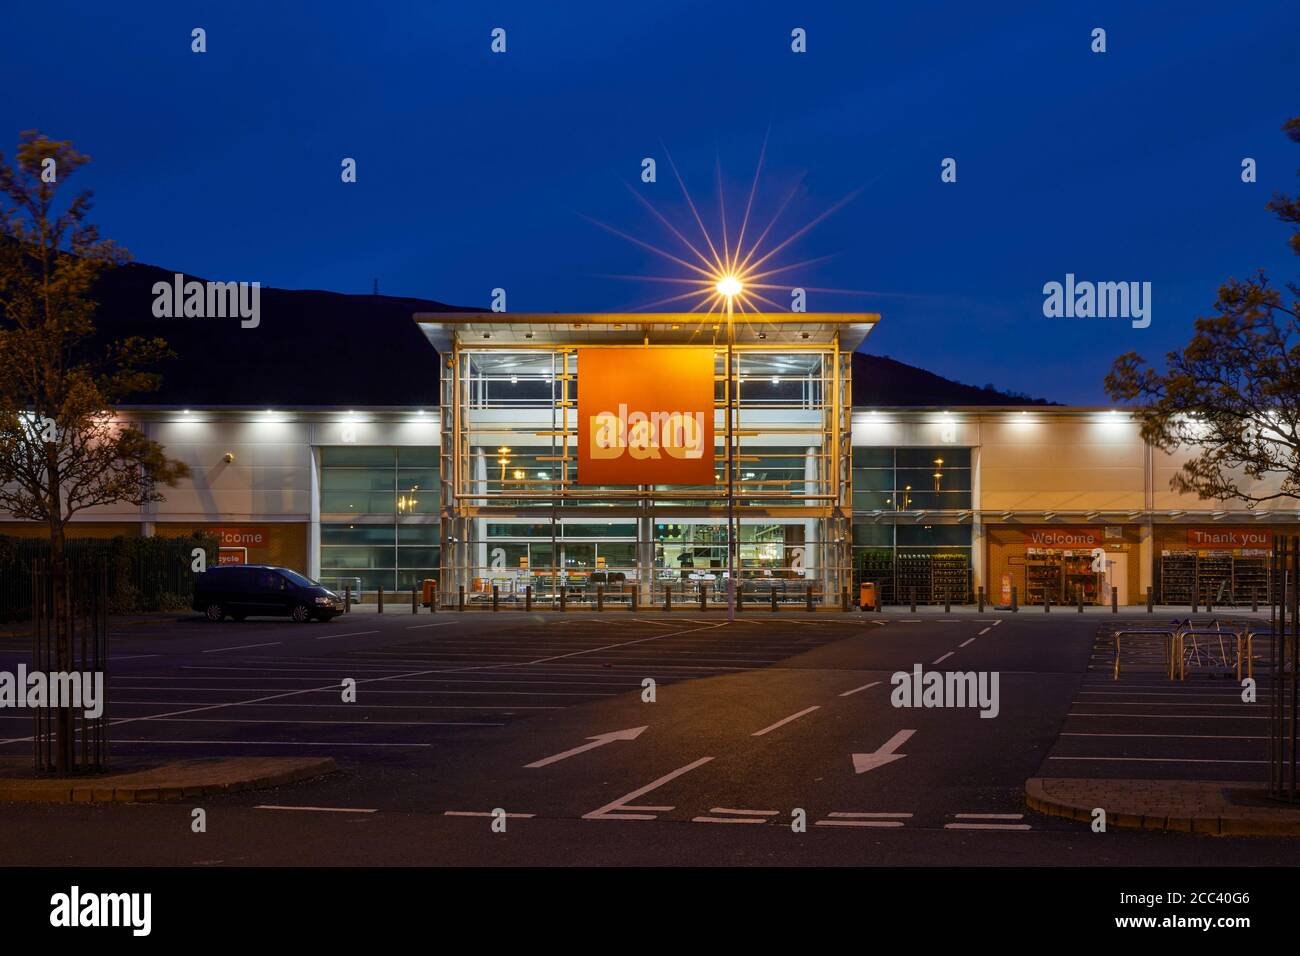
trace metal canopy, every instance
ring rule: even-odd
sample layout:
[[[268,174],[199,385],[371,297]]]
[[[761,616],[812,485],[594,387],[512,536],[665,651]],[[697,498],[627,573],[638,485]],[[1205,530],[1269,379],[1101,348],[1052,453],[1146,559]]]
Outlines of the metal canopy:
[[[449,353],[456,341],[462,348],[484,345],[576,346],[610,344],[725,345],[727,341],[727,319],[724,314],[676,313],[531,313],[462,312],[458,313],[416,313],[413,317],[436,350]],[[736,345],[828,345],[838,340],[840,351],[855,351],[881,317],[875,313],[735,313],[732,318]]]

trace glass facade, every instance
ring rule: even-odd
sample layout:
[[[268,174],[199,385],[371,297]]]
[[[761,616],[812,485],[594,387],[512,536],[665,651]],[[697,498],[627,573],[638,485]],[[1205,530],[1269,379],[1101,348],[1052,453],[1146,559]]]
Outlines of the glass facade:
[[[972,508],[971,448],[944,446],[940,447],[854,447],[853,452],[853,560],[855,587],[865,581],[874,582],[884,603],[938,604],[948,600],[958,603],[970,600],[972,524],[958,520],[957,513]]]
[[[427,578],[437,578],[440,561],[438,513],[438,449],[434,447],[334,446],[320,448],[321,578],[326,585],[370,591],[378,588],[408,590]]]

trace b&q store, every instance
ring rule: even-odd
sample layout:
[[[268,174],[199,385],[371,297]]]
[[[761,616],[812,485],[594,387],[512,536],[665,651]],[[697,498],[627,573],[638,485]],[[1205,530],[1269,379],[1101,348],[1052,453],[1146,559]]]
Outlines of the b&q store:
[[[842,591],[873,580],[886,604],[969,602],[979,587],[997,604],[1015,587],[1020,604],[1095,602],[1145,603],[1148,586],[1160,604],[1200,600],[1245,602],[1267,586],[1265,554],[1274,534],[1300,531],[1296,509],[1254,513],[1177,494],[1168,485],[1181,460],[1149,447],[1128,415],[1108,409],[1049,406],[932,408],[911,406],[852,407],[851,356],[880,317],[868,314],[623,315],[440,313],[414,315],[429,344],[428,373],[440,382],[438,407],[374,407],[340,383],[320,381],[321,405],[269,409],[263,406],[128,407],[120,411],[190,466],[191,476],[160,503],[87,512],[72,526],[73,535],[177,535],[210,528],[222,538],[221,560],[290,565],[331,586],[404,591],[435,578],[443,604],[486,602],[494,587],[502,603],[516,601],[530,587],[534,601],[586,603],[598,586],[608,601],[660,602],[667,587],[676,601],[721,600],[733,572],[745,599],[803,602],[810,586],[818,603],[838,605]],[[6,521],[0,534],[41,535],[42,527]]]

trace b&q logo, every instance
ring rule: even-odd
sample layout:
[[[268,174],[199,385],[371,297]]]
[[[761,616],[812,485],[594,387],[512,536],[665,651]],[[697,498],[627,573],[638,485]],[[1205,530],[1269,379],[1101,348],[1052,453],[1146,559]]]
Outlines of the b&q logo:
[[[714,356],[712,348],[583,348],[578,350],[578,484],[598,485],[677,484],[710,485],[715,483],[714,444]]]

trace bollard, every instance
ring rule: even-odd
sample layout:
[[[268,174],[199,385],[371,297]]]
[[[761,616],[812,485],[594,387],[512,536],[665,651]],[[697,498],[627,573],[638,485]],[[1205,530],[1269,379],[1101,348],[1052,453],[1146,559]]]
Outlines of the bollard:
[[[985,612],[985,598],[983,585],[978,588],[978,609],[981,614]]]
[[[1011,589],[1011,612],[1018,612],[1018,586],[1013,585]]]
[[[915,613],[917,608],[916,603],[916,590],[914,586],[911,590],[910,603],[910,609],[911,613]]]
[[[597,584],[596,591],[596,610],[599,612],[603,611],[604,585],[602,584]]]
[[[1146,590],[1147,604],[1147,609],[1148,613],[1153,613],[1154,609],[1154,605],[1153,590],[1151,586],[1147,586]]]
[[[430,595],[430,600],[429,607],[430,613],[435,613],[438,611],[439,601],[439,592],[437,589],[435,581],[435,586]]]
[[[377,599],[377,613],[382,614],[384,609],[384,589],[382,585],[378,586]]]
[[[463,584],[458,587],[458,609],[460,612],[464,612],[466,607],[466,603],[465,588]]]
[[[945,588],[945,613],[951,613],[951,602],[950,593]]]
[[[639,584],[629,592],[630,602],[630,610],[635,613],[638,609],[639,593]]]
[[[1084,612],[1083,590],[1081,586],[1076,588],[1077,602],[1078,613],[1083,614]]]
[[[345,587],[345,613],[350,613],[352,601],[351,590],[350,585]]]
[[[1199,560],[1197,561],[1198,566],[1193,575],[1192,602],[1192,613],[1198,613],[1199,609]]]
[[[664,612],[671,612],[671,584],[665,584],[664,589]]]
[[[849,590],[847,587],[842,588],[841,597],[842,611],[847,613],[850,609]]]
[[[701,611],[707,611],[707,597],[708,585],[701,581],[699,594],[700,608]]]
[[[806,585],[806,610],[810,612],[814,611],[813,587],[811,583]]]
[[[412,587],[412,595],[411,608],[412,614],[418,614],[418,605],[419,593],[418,588]]]
[[[496,613],[499,609],[499,585],[492,585],[492,611]]]
[[[1118,611],[1117,595],[1118,591],[1116,586],[1112,586],[1111,591],[1111,599],[1112,613],[1117,615]]]
[[[567,610],[567,589],[562,585],[559,590],[559,609],[562,613]]]
[[[775,587],[770,588],[770,596],[771,612],[776,613],[778,610],[778,599]]]
[[[532,605],[532,585],[525,585],[525,611],[531,611]]]
[[[1051,601],[1051,596],[1050,591],[1045,585],[1044,590],[1044,613],[1050,613]]]
[[[728,585],[733,589],[734,595],[734,604],[737,614],[743,610],[743,587],[739,586],[739,581]]]
[[[1258,612],[1258,589],[1252,589],[1252,612]]]

